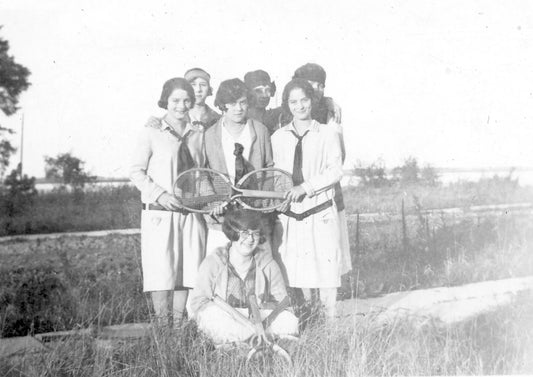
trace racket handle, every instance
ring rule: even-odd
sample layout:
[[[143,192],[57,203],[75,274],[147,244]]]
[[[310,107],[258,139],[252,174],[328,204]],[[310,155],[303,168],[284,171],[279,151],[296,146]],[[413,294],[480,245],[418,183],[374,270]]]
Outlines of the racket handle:
[[[241,193],[237,196],[248,197],[256,198],[275,199],[284,199],[288,193],[284,192],[264,191],[258,190],[243,190],[239,189],[237,190]]]

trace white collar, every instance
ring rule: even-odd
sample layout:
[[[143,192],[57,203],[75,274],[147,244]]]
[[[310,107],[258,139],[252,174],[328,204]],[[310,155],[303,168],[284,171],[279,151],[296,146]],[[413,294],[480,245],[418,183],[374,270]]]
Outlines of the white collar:
[[[318,124],[319,123],[314,120],[313,119],[309,127],[306,131],[314,132],[318,132],[319,128]],[[294,125],[294,121],[292,121],[292,122],[286,125],[283,129],[288,132],[295,132],[297,135],[298,133]]]

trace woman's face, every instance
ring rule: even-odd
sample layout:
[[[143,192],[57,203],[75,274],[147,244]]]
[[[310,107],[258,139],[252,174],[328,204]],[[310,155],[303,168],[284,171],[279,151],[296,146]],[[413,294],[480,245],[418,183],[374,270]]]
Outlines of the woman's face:
[[[185,90],[181,89],[175,89],[168,98],[167,112],[169,116],[170,116],[177,120],[182,120],[186,117],[189,110],[192,106],[192,101],[188,94]]]
[[[208,81],[200,77],[198,77],[191,81],[190,83],[194,90],[195,95],[197,104],[204,104],[206,99],[208,96],[210,86]]]
[[[253,91],[255,98],[256,107],[258,108],[265,109],[269,104],[272,93],[272,90],[270,85],[261,85],[254,88]]]
[[[308,80],[308,81],[311,85],[313,88],[317,102],[321,100],[322,99],[324,95],[325,87],[324,85],[316,81]]]
[[[225,105],[226,107],[225,117],[231,121],[238,123],[243,123],[246,119],[248,107],[248,101],[246,96],[243,96],[233,103],[229,103]]]
[[[312,102],[311,98],[307,97],[304,92],[301,88],[295,88],[290,92],[288,100],[288,106],[294,118],[298,120],[307,120],[311,119]]]
[[[245,230],[243,231],[239,231],[239,239],[234,243],[236,247],[237,252],[243,256],[251,256],[260,243],[261,234],[259,230]]]

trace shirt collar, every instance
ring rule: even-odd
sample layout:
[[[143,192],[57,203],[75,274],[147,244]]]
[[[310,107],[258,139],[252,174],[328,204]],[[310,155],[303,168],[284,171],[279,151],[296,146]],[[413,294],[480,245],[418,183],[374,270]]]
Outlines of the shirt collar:
[[[309,126],[308,131],[313,132],[318,132],[319,129],[318,124],[319,123],[314,120],[312,120],[310,127]],[[292,122],[283,128],[286,132],[294,132],[298,134],[294,125],[294,122]]]
[[[197,126],[193,126],[191,123],[190,118],[188,118],[187,123],[182,135],[181,136],[185,135],[188,131],[193,131],[199,127]],[[163,118],[161,121],[162,127],[160,128],[164,131],[170,130],[174,130],[170,124],[166,121]]]
[[[240,135],[238,136],[237,140],[241,140],[243,137],[247,139],[247,134],[249,134],[251,139],[253,139],[252,130],[250,119],[248,119],[246,123],[244,125]],[[235,141],[233,137],[230,133],[225,126],[225,124],[223,118],[220,119],[222,119],[221,124],[221,128],[223,137],[225,137],[233,141]]]

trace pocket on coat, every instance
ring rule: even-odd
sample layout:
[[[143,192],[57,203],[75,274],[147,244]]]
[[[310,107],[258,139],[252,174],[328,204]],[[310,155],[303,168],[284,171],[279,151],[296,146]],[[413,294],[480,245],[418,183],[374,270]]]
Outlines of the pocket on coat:
[[[319,220],[325,224],[328,224],[337,220],[337,214],[336,209],[333,205],[332,207],[326,209],[319,214]]]
[[[171,213],[166,211],[155,211],[152,210],[148,211],[142,211],[141,220],[141,227],[146,228],[155,228],[159,227],[163,221],[170,217]]]

